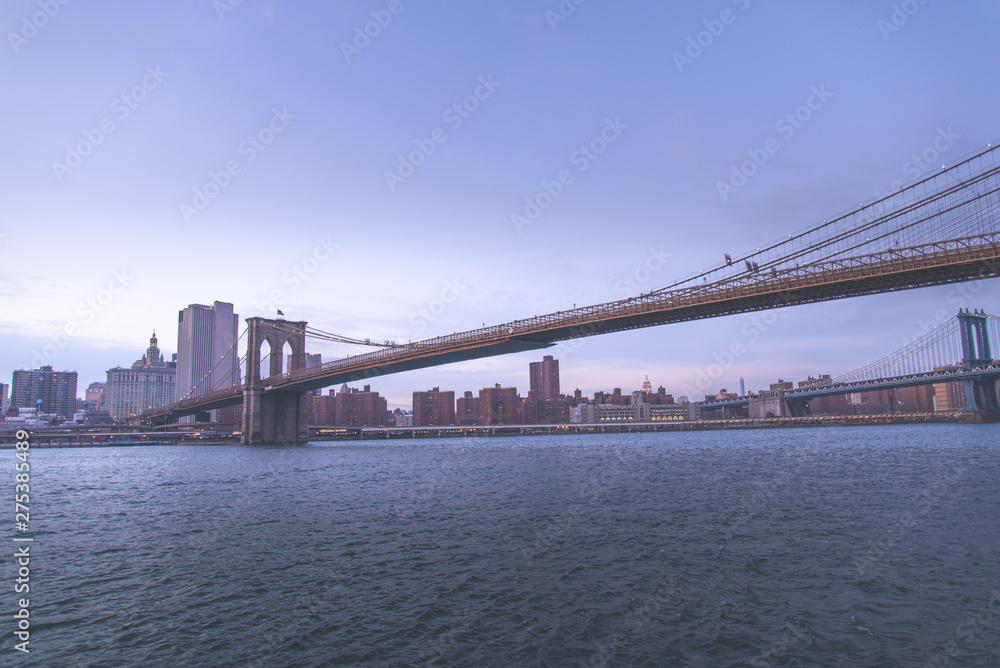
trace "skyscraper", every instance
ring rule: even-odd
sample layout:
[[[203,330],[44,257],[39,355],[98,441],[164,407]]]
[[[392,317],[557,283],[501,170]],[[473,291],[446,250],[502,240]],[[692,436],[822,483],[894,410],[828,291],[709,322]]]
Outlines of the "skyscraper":
[[[231,303],[215,301],[212,306],[193,304],[179,312],[175,397],[178,401],[189,396],[199,396],[208,392],[226,388],[240,383],[239,352],[236,345],[239,329],[239,319]],[[211,420],[216,420],[216,411],[212,411]]]
[[[559,362],[550,355],[545,355],[542,362],[533,362],[529,364],[530,385],[529,394],[530,398],[542,400],[556,399],[560,393]]]

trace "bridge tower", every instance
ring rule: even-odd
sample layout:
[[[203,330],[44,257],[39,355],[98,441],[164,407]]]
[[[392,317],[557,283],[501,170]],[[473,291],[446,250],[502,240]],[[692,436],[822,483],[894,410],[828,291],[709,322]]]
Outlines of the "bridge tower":
[[[297,444],[306,431],[305,408],[301,393],[289,391],[265,391],[264,379],[260,377],[261,348],[264,341],[268,342],[271,352],[269,363],[269,377],[281,375],[283,371],[283,351],[286,341],[292,349],[290,369],[285,371],[294,371],[305,368],[305,332],[307,321],[294,322],[253,317],[245,319],[248,326],[247,371],[244,392],[241,442],[246,445],[265,444]]]
[[[967,310],[958,312],[963,358],[963,367],[965,371],[973,371],[989,366],[993,363],[987,325],[988,314],[977,310],[972,313]],[[974,412],[998,413],[1000,409],[996,385],[997,381],[996,374],[983,377],[965,380],[966,410]]]

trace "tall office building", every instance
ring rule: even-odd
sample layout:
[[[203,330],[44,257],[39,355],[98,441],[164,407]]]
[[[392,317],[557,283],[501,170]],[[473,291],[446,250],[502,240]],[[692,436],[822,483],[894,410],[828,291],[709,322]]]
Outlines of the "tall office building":
[[[544,400],[555,399],[560,395],[559,362],[550,355],[545,355],[542,362],[533,362],[529,364],[530,383],[529,398]]]
[[[212,306],[193,304],[179,312],[175,400],[199,395],[240,384],[239,349],[235,344],[239,334],[239,319],[231,303],[215,301]],[[211,411],[210,420],[217,421],[217,411]]]
[[[29,370],[15,370],[12,377],[11,406],[15,408],[38,408],[41,413],[58,415],[64,418],[72,418],[76,409],[77,372],[53,371],[52,366],[44,366],[39,369]]]
[[[154,332],[150,340],[146,353],[129,368],[116,367],[107,371],[106,402],[110,415],[114,420],[119,421],[137,417],[142,411],[172,403],[175,399],[175,382],[176,366],[174,362],[165,362],[158,346],[158,342]]]
[[[451,391],[440,391],[438,386],[427,392],[413,392],[413,426],[447,426],[455,424],[455,393]]]
[[[9,400],[8,396],[9,392],[9,385],[7,384],[0,383],[0,416],[5,415],[7,412],[9,405]]]

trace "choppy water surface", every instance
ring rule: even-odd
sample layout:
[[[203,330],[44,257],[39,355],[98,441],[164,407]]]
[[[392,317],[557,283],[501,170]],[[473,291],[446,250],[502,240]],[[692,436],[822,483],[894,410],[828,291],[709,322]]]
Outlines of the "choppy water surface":
[[[27,658],[11,650],[13,622],[6,621],[3,665],[80,666],[451,666],[845,666],[1000,665],[1000,425],[932,425],[920,426],[335,443],[286,448],[223,446],[32,450],[32,652]],[[5,559],[3,577],[13,583],[13,565]],[[3,607],[11,611],[16,596],[9,592]]]

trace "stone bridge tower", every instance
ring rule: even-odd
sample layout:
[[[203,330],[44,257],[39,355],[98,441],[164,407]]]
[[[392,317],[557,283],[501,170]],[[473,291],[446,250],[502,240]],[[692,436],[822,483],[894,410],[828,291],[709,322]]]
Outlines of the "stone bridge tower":
[[[292,391],[265,391],[265,379],[260,376],[261,349],[263,342],[267,341],[270,347],[269,378],[305,368],[305,332],[307,321],[294,322],[253,317],[246,320],[248,327],[247,370],[244,393],[241,442],[248,445],[263,444],[292,444],[300,442],[306,431],[305,408],[301,393]],[[283,371],[285,342],[289,344],[292,352],[290,368]]]

